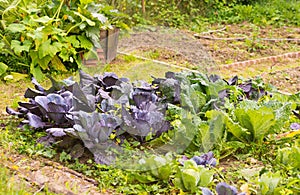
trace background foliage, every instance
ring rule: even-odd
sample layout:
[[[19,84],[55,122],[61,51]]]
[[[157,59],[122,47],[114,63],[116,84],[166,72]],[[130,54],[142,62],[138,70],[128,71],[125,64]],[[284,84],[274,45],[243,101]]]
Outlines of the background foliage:
[[[260,25],[267,25],[271,24],[280,25],[299,25],[300,22],[299,11],[300,6],[299,1],[293,0],[278,0],[274,1],[268,0],[264,1],[260,0],[184,0],[179,1],[173,0],[150,0],[145,2],[145,13],[143,13],[143,5],[141,0],[101,0],[117,8],[131,16],[135,24],[140,23],[148,24],[153,23],[159,25],[163,25],[175,27],[186,27],[191,28],[194,30],[201,30],[201,26],[206,22],[214,22],[237,23],[248,21]]]

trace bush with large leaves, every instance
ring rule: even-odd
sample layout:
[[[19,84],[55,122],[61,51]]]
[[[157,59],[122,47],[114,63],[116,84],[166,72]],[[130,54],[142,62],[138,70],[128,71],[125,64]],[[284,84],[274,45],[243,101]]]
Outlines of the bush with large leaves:
[[[59,0],[49,1],[24,1],[15,1],[2,5],[0,12],[1,28],[0,39],[0,55],[5,56],[9,59],[22,59],[21,63],[38,81],[44,78],[43,72],[47,71],[57,71],[64,72],[68,69],[75,70],[81,66],[81,59],[80,54],[92,52],[93,47],[100,48],[100,29],[114,28],[111,26],[121,24],[123,28],[125,24],[120,22],[121,18],[125,16],[101,4],[96,4],[91,1],[84,0],[68,1]],[[18,64],[8,64],[15,67]]]

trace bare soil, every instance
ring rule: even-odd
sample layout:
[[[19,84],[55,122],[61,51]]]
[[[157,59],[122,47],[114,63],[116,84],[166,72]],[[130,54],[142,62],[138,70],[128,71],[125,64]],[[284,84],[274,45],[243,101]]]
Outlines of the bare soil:
[[[28,190],[33,193],[42,191],[46,189],[52,193],[73,195],[78,194],[95,195],[106,194],[110,194],[113,192],[108,191],[104,193],[99,190],[97,186],[99,184],[94,180],[89,178],[80,173],[76,172],[57,163],[43,158],[34,158],[19,154],[15,153],[8,153],[8,151],[1,151],[1,156],[0,166],[3,166],[14,172],[13,176],[15,181],[21,185],[26,185]],[[6,158],[2,157],[5,156]]]
[[[223,64],[227,64],[265,57],[300,51],[300,27],[284,27],[280,28],[270,27],[259,27],[246,23],[236,25],[229,25],[225,26],[213,25],[210,31],[198,34],[193,32],[170,29],[152,28],[134,31],[129,35],[120,40],[119,45],[119,50],[131,54],[146,55],[146,57],[174,64],[180,64],[188,68],[204,72],[207,67],[220,66],[220,71],[216,73],[226,78],[235,75],[241,75],[246,78],[249,77],[262,76],[265,81],[269,82],[275,86],[280,90],[291,93],[299,91],[300,81],[300,76],[299,71],[300,63],[298,59],[287,59],[274,62],[263,62],[252,65],[248,67],[221,68]],[[208,37],[212,39],[202,38]]]
[[[177,59],[172,61],[177,64],[178,59],[182,64],[182,59],[194,65],[198,69],[203,70],[207,67],[214,66],[215,64],[214,60],[203,46],[203,44],[199,43],[195,37],[191,34],[186,32],[174,29],[160,28],[155,27],[147,29],[140,29],[132,32],[127,36],[124,37],[119,41],[118,50],[124,52],[131,54],[138,54],[142,55],[150,51],[158,52],[160,54],[157,59],[169,62],[171,57]]]

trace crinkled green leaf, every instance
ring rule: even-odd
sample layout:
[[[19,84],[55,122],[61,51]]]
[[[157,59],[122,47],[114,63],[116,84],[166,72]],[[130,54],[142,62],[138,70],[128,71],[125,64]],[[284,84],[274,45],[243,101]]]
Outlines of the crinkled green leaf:
[[[81,18],[81,20],[86,22],[89,24],[87,25],[94,26],[96,25],[96,23],[84,16],[78,12],[76,12],[74,11],[73,13]]]
[[[73,47],[78,48],[80,47],[80,43],[77,39],[76,37],[78,37],[76,35],[73,35],[66,37],[66,41],[72,44]]]
[[[92,0],[80,0],[80,3],[83,4],[88,4],[94,1]]]
[[[32,21],[41,23],[45,24],[49,22],[53,21],[53,19],[47,16],[44,16],[39,18],[33,19],[32,20]]]
[[[269,133],[272,126],[276,123],[275,118],[275,116],[272,109],[264,106],[263,106],[258,109],[249,109],[239,108],[234,111],[235,115],[241,126],[249,130],[251,133],[254,141],[262,142],[263,138]]]
[[[93,48],[93,43],[88,39],[84,36],[78,36],[79,41],[82,48],[90,50]]]
[[[222,138],[224,130],[224,124],[225,118],[221,111],[212,110],[207,112],[206,111],[206,116],[210,119],[209,124],[209,126],[205,126],[207,127],[206,129],[204,125],[203,127],[205,128],[201,128],[202,140],[202,148],[204,152],[207,152],[212,149],[213,146],[219,142]]]
[[[43,59],[38,59],[37,61],[40,67],[44,70],[45,70],[49,69],[49,66],[48,66],[52,58],[52,57],[48,55],[42,58]]]
[[[37,81],[42,81],[44,79],[44,75],[41,70],[40,66],[36,66],[32,63],[30,66],[30,72]]]
[[[26,26],[22,24],[18,24],[14,23],[9,25],[8,25],[6,29],[7,30],[11,31],[13,33],[22,32],[26,30]]]
[[[48,40],[41,44],[41,45],[38,51],[39,53],[39,58],[41,59],[46,56],[48,55],[52,57],[61,50],[62,46],[62,44],[58,42],[53,42],[52,44],[50,39],[48,39]]]
[[[103,44],[102,43],[100,40],[100,31],[99,27],[95,26],[96,27],[90,27],[86,28],[86,36],[92,41],[93,45],[97,48],[102,48],[100,47],[104,48],[107,46]]]
[[[198,168],[200,171],[200,182],[198,184],[199,186],[204,187],[208,186],[212,181],[213,180],[213,176],[215,172],[212,170],[207,169],[201,166],[198,166]]]
[[[262,174],[259,180],[260,186],[260,188],[262,195],[269,195],[274,194],[275,189],[278,185],[281,179],[280,172],[272,173],[273,172],[269,172]]]
[[[245,142],[249,142],[251,140],[251,136],[249,130],[248,130],[245,128],[244,128],[237,123],[232,120],[226,113],[225,116],[225,123],[228,131],[234,135],[235,137],[241,141]]]
[[[66,68],[57,55],[55,55],[51,60],[51,64],[54,69],[57,70],[64,72],[68,71],[67,70]]]
[[[0,76],[4,74],[6,71],[8,67],[7,65],[2,62],[0,62]]]
[[[32,42],[28,40],[25,40],[22,44],[22,42],[16,40],[12,40],[11,43],[11,47],[17,55],[20,55],[22,51],[30,52],[29,51],[30,47],[31,49]]]

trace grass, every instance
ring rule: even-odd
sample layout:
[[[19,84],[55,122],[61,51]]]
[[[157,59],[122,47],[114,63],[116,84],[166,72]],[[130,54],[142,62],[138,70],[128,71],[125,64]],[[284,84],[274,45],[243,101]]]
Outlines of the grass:
[[[115,73],[120,77],[125,77],[130,79],[130,81],[142,80],[149,81],[154,77],[164,77],[165,73],[165,72],[170,71],[177,72],[181,70],[175,68],[166,66],[156,63],[150,61],[146,61],[137,59],[132,56],[127,56],[121,55],[123,56],[118,56],[116,60],[113,62],[104,66],[99,66],[95,68],[93,67],[85,67],[84,70],[86,70],[92,75],[96,73],[110,72],[114,72]]]
[[[27,195],[32,194],[25,189],[27,188],[24,183],[25,182],[20,181],[16,181],[16,177],[13,176],[12,172],[8,169],[0,165],[0,194],[7,195],[17,195],[15,194],[22,195]]]

